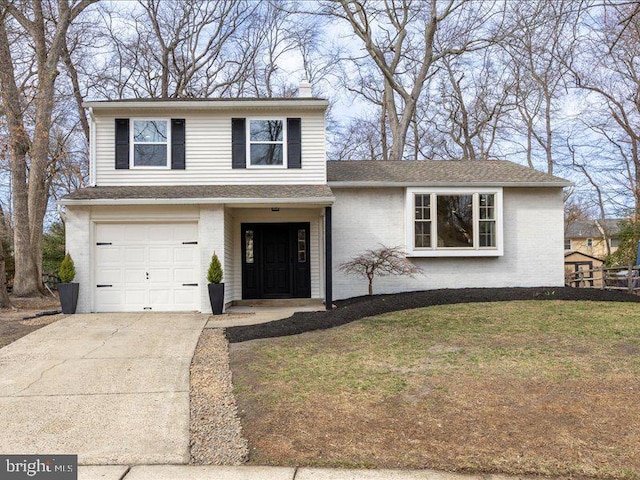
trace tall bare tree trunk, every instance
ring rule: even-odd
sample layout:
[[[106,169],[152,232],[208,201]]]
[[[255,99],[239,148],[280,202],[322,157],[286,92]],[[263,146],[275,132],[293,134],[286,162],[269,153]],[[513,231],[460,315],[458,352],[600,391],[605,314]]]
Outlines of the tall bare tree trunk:
[[[0,308],[7,308],[11,306],[11,304],[6,287],[6,279],[5,256],[3,242],[6,238],[5,225],[4,213],[1,204],[0,207]]]
[[[2,0],[0,14],[0,93],[7,120],[11,161],[11,176],[13,195],[15,274],[13,291],[16,296],[32,296],[44,293],[42,281],[42,250],[43,222],[49,197],[49,183],[47,177],[49,162],[49,138],[54,107],[55,83],[58,73],[58,65],[64,49],[68,29],[72,21],[95,0],[81,0],[77,3],[67,0],[60,0],[53,6],[40,0],[20,4]],[[25,125],[21,93],[18,86],[7,28],[7,23],[12,17],[28,36],[33,47],[37,79],[33,104],[35,119],[30,138]],[[46,19],[48,15],[56,15],[55,30],[49,31]],[[55,9],[45,12],[44,7]]]

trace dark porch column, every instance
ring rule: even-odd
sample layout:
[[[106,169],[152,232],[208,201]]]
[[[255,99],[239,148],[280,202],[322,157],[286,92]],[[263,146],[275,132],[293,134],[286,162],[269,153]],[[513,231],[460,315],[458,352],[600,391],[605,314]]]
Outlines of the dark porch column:
[[[332,207],[328,205],[325,209],[325,302],[326,310],[332,310],[332,225],[331,221]]]

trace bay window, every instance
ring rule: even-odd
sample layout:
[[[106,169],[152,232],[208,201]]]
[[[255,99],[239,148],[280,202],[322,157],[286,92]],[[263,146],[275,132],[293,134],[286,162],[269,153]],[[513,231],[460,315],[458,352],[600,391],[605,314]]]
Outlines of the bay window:
[[[502,191],[498,189],[461,189],[455,190],[440,188],[430,189],[407,189],[407,250],[410,256],[502,256]]]

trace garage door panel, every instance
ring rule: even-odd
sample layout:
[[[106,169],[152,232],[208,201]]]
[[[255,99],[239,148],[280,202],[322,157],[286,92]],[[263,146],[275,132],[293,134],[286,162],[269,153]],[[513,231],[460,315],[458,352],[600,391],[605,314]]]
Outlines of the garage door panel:
[[[113,264],[117,265],[121,264],[122,260],[122,249],[117,247],[99,246],[98,248],[99,252],[99,256],[101,260],[101,265],[106,265]]]
[[[122,224],[98,224],[96,227],[96,235],[98,239],[109,239],[108,241],[112,242],[115,241],[120,242],[124,240],[124,230]]]
[[[96,304],[96,309],[100,311],[122,311],[122,309],[124,304],[122,296],[122,291],[119,289],[114,289],[110,287],[104,288],[99,288],[101,294],[97,296],[97,300],[100,302]]]
[[[128,246],[123,249],[124,251],[123,260],[128,264],[137,264],[142,263],[146,264],[147,261],[146,248],[145,246],[141,246],[135,247]]]
[[[174,268],[174,281],[177,283],[192,283],[196,282],[197,274],[196,276],[195,268]]]
[[[173,263],[172,248],[168,246],[166,247],[149,247],[149,260],[151,264],[156,263]]]
[[[172,229],[171,236],[172,239],[179,242],[189,242],[197,240],[197,226],[194,224],[179,224]]]
[[[127,243],[132,242],[140,243],[138,242],[146,243],[149,239],[149,229],[148,225],[142,224],[128,224],[124,226],[124,234],[123,241]]]
[[[174,262],[182,264],[195,264],[196,259],[196,255],[197,249],[193,246],[186,246],[181,248],[174,248]]]
[[[142,268],[126,268],[123,270],[124,276],[124,285],[128,287],[134,287],[138,286],[147,285],[147,281],[146,274],[147,274],[146,269]]]
[[[121,269],[117,268],[113,268],[103,267],[96,273],[96,284],[118,284],[123,282]]]
[[[190,305],[194,304],[197,300],[198,287],[186,287],[182,289],[176,289],[174,292],[174,303],[179,306],[186,308]]]
[[[169,268],[151,268],[149,273],[150,283],[151,285],[172,283],[173,280],[171,272],[173,270]]]
[[[100,311],[139,311],[144,310],[161,311],[198,310],[200,290],[197,286],[184,288],[183,283],[198,283],[199,249],[198,244],[186,244],[182,242],[196,242],[198,237],[197,224],[152,224],[96,224],[96,243],[106,243],[96,247],[95,275],[96,285],[112,285],[112,287],[95,288],[95,310]]]

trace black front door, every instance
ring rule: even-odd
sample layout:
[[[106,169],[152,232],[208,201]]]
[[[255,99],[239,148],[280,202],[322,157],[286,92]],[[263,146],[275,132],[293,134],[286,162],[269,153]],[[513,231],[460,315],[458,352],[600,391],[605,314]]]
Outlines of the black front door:
[[[242,277],[243,299],[307,298],[311,297],[310,278],[309,245],[309,223],[288,223],[286,224],[242,224]]]

